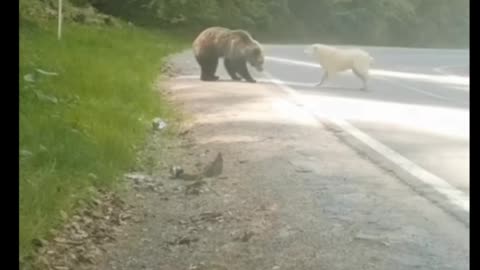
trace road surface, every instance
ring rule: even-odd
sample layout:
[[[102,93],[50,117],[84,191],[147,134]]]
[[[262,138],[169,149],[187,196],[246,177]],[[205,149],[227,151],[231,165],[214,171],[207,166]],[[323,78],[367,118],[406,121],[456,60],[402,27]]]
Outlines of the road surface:
[[[469,51],[463,50],[415,49],[399,48],[364,47],[375,59],[370,84],[370,91],[360,91],[361,82],[350,72],[346,72],[329,81],[319,89],[313,86],[319,81],[323,71],[319,68],[314,66],[311,58],[303,53],[303,45],[297,46],[267,46],[268,57],[266,68],[270,74],[307,99],[307,103],[319,113],[333,115],[347,121],[352,125],[420,167],[444,180],[465,194],[469,194]]]
[[[322,72],[302,53],[302,46],[266,46],[267,60],[264,74],[253,73],[260,81],[256,84],[230,81],[221,65],[217,73],[224,80],[217,82],[200,82],[198,67],[190,51],[174,56],[172,61],[182,74],[161,86],[170,92],[174,101],[191,118],[192,126],[176,147],[165,145],[159,132],[147,143],[147,155],[141,159],[148,160],[145,172],[161,183],[160,193],[136,190],[131,203],[144,211],[145,220],[124,229],[125,235],[115,246],[109,247],[104,264],[97,269],[119,270],[162,269],[215,269],[219,270],[268,269],[310,270],[315,269],[385,269],[398,270],[421,269],[469,269],[468,98],[468,53],[458,51],[367,48],[376,59],[369,92],[359,91],[360,82],[350,74],[343,74],[320,89],[311,88],[319,79]],[[214,158],[219,151],[223,156],[223,173],[219,176],[196,182],[169,179],[168,165],[182,165],[188,172]],[[202,189],[194,193],[186,193],[195,184]]]

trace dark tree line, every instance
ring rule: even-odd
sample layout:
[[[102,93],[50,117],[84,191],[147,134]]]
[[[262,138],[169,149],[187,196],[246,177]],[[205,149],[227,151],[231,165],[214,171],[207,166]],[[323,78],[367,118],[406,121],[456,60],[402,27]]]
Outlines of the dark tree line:
[[[463,0],[268,0],[82,0],[88,1],[101,11],[124,18],[139,24],[168,28],[180,28],[197,31],[206,26],[219,25],[235,28],[244,28],[258,35],[260,40],[277,41],[320,41],[324,42],[408,46],[452,46],[467,47],[469,42],[469,0]]]

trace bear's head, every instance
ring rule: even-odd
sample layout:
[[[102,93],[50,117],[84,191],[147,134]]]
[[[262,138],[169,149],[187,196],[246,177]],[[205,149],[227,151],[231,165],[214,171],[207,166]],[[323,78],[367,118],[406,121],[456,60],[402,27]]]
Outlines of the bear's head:
[[[247,62],[258,71],[261,72],[263,72],[264,59],[264,54],[262,48],[259,46],[253,46],[253,47],[249,49],[247,56]]]

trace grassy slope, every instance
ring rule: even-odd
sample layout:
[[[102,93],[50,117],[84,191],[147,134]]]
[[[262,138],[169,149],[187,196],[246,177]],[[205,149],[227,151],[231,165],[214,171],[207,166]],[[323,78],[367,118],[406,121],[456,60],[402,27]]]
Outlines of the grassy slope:
[[[141,145],[150,126],[150,120],[156,116],[168,118],[172,112],[160,95],[152,91],[152,84],[158,75],[163,57],[183,47],[184,42],[166,33],[155,33],[134,27],[111,28],[94,26],[64,25],[63,41],[57,41],[54,23],[41,26],[35,23],[22,20],[20,30],[20,237],[20,254],[22,258],[32,252],[32,239],[45,236],[50,229],[60,224],[61,211],[69,212],[79,198],[88,198],[89,187],[112,187],[119,175],[131,166],[134,161],[136,148]],[[35,69],[56,72],[58,76],[41,75]],[[26,74],[33,74],[34,83],[23,79]],[[31,80],[32,76],[28,75],[26,79]]]

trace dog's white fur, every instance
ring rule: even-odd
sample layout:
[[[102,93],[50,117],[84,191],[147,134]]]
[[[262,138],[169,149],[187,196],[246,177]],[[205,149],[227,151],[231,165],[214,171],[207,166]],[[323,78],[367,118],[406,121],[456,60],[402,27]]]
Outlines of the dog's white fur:
[[[316,85],[319,86],[328,78],[330,79],[338,73],[343,71],[350,70],[363,81],[363,89],[367,90],[367,83],[369,76],[369,70],[372,63],[373,65],[374,58],[369,55],[366,51],[354,48],[350,49],[344,49],[322,44],[312,44],[303,51],[311,56],[326,70],[320,82]]]

